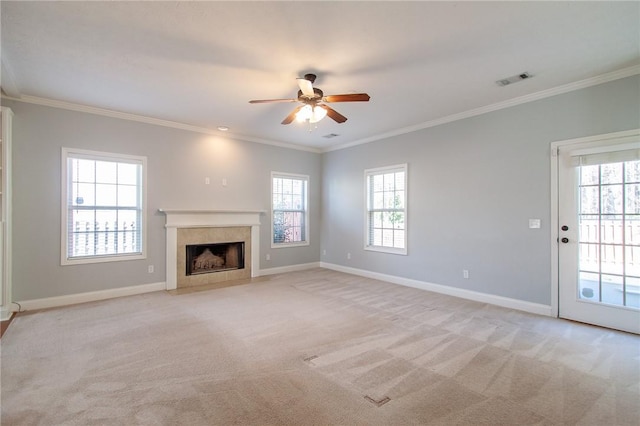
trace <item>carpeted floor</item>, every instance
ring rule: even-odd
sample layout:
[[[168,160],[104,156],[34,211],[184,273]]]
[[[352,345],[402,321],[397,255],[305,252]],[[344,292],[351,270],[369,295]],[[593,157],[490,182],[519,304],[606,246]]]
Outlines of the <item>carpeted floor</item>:
[[[315,270],[279,275],[237,286],[172,294],[160,292],[17,315],[1,342],[1,425],[255,425],[550,425],[555,424],[640,425],[640,336],[505,309],[323,269]]]

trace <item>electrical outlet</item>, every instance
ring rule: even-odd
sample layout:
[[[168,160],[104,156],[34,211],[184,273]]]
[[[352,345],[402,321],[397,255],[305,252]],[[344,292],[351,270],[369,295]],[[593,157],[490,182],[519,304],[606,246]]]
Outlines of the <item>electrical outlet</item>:
[[[148,268],[148,273],[154,273],[154,265],[149,265]]]
[[[469,270],[464,269],[463,272],[463,278],[465,279],[469,279]]]
[[[265,259],[268,261],[270,261],[270,254],[266,254]]]
[[[326,248],[325,250],[324,248],[322,252],[323,256],[327,254]]]
[[[205,177],[205,184],[208,185],[210,184],[210,179],[209,177]]]
[[[226,187],[228,183],[227,178],[223,178],[222,181],[222,186],[225,187]]]
[[[351,258],[351,253],[347,253],[347,259],[350,260]]]

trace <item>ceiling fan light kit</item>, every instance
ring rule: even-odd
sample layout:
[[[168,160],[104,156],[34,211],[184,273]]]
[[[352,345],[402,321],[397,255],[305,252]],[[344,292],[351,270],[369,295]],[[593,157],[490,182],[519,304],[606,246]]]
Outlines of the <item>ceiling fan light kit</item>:
[[[301,109],[296,113],[296,121],[300,122],[304,122],[308,121],[310,123],[316,123],[323,119],[327,114],[326,110],[317,105],[312,107],[311,105],[307,104]]]
[[[369,95],[365,93],[345,94],[332,95],[324,96],[323,91],[312,86],[316,79],[316,74],[307,74],[303,77],[296,79],[299,87],[298,93],[296,99],[276,99],[254,100],[248,101],[250,103],[299,102],[303,104],[297,107],[283,120],[281,124],[285,125],[289,124],[295,120],[299,122],[316,123],[328,116],[338,123],[343,123],[348,119],[325,103],[346,102],[366,102],[370,100]]]

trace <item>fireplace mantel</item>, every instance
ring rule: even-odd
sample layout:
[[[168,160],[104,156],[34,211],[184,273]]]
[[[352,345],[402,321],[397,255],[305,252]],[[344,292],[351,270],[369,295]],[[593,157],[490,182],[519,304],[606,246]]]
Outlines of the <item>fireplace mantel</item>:
[[[222,227],[251,227],[251,277],[259,276],[259,236],[260,216],[266,213],[262,210],[209,210],[187,209],[157,209],[166,215],[166,290],[172,290],[177,288],[177,228]]]
[[[260,215],[265,214],[265,210],[225,210],[171,209],[158,209],[159,212],[163,213],[167,216],[165,227],[175,227],[220,226],[247,226],[260,225]]]

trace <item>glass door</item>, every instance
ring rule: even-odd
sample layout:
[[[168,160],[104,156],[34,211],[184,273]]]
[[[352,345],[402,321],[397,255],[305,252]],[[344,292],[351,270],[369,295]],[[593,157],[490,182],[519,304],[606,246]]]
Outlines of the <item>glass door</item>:
[[[558,175],[559,193],[559,315],[565,318],[632,332],[640,333],[640,141],[634,140],[626,143],[599,145],[594,143],[561,149]]]

